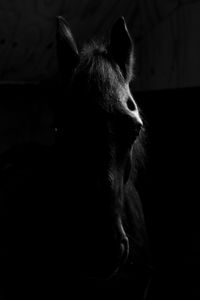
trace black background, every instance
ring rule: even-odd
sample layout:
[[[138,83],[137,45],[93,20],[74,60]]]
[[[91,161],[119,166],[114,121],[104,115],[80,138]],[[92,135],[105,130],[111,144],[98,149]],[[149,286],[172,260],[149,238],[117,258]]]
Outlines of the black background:
[[[152,19],[150,13],[143,16],[138,11],[137,20],[146,20],[143,27],[135,27],[127,8],[124,12],[128,18],[131,32],[135,32],[137,65],[136,72],[140,78],[134,82],[138,92],[134,91],[133,84],[133,94],[144,115],[147,136],[146,145],[145,169],[140,179],[139,190],[143,204],[152,255],[155,268],[154,275],[150,289],[150,296],[155,299],[173,298],[174,293],[178,296],[187,294],[189,299],[197,298],[200,294],[198,269],[200,265],[200,251],[199,188],[199,106],[200,90],[196,79],[190,83],[188,88],[187,81],[180,81],[180,71],[184,66],[185,60],[179,61],[180,66],[173,84],[174,89],[170,89],[170,85],[158,81],[152,89],[148,81],[162,73],[156,71],[161,69],[162,64],[150,66],[152,62],[148,66],[145,74],[144,53],[140,55],[140,50],[144,51],[141,41],[148,28],[154,28],[162,16]],[[36,46],[31,39],[23,38],[33,35],[23,33],[29,13],[28,4],[23,8],[26,15],[18,14],[22,9],[20,4],[9,5],[1,1],[0,59],[1,63],[0,106],[0,143],[1,165],[4,166],[4,155],[11,146],[27,140],[36,141],[40,144],[49,146],[54,143],[53,127],[55,108],[58,104],[58,92],[51,82],[47,81],[45,85],[39,85],[40,79],[48,79],[49,75],[55,75],[57,66],[55,60],[54,41],[55,25],[54,21],[55,15],[65,12],[58,7],[52,10],[45,4],[40,6],[36,5],[31,15],[35,25],[29,28],[40,28],[43,36]],[[7,222],[9,213],[6,209],[3,184],[1,183],[0,217],[1,231],[0,259],[3,266],[7,256]],[[78,37],[83,40],[92,33],[89,29],[94,21],[90,20],[85,32],[78,34],[79,24],[72,23]],[[104,20],[109,20],[104,25],[106,29],[121,12],[117,11],[115,16],[109,11],[110,19],[104,16]],[[173,41],[176,49],[184,49],[178,37]],[[51,25],[46,36],[43,31],[47,18]],[[13,35],[14,22],[19,16],[18,28]],[[192,79],[198,77],[198,72],[190,70]],[[96,26],[95,33],[102,31],[104,27]],[[187,46],[191,49],[196,49],[198,43]],[[81,22],[86,25],[88,16]],[[74,16],[70,9],[72,21]],[[0,278],[4,278],[3,271]],[[36,83],[32,84],[33,79]],[[151,8],[149,3],[147,7]]]

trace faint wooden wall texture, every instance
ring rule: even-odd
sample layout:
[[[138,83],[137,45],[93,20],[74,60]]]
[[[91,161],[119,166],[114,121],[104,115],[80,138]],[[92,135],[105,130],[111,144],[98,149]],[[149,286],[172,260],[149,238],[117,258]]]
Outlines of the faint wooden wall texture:
[[[139,61],[138,62],[139,79],[136,86],[140,89],[176,88],[198,86],[200,85],[200,1],[186,1],[181,1],[183,2],[167,12],[156,24],[151,26],[151,29],[144,33],[137,45],[137,49]]]
[[[92,36],[108,33],[111,25],[117,17],[124,15],[135,42],[136,62],[137,60],[135,89],[154,89],[193,86],[200,86],[200,80],[200,1],[196,0],[187,1],[181,0],[103,0],[99,1],[93,0],[0,0],[0,81],[40,80],[54,74],[57,68],[57,63],[55,55],[55,16],[61,14],[66,15],[70,23],[75,36],[79,42],[85,41]]]

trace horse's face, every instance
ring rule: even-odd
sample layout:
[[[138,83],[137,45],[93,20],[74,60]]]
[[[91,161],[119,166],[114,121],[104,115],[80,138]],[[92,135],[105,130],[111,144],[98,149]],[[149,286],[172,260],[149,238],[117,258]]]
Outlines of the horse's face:
[[[125,191],[131,169],[132,149],[142,127],[142,123],[137,106],[130,92],[129,83],[131,79],[131,71],[133,67],[133,52],[131,39],[123,19],[119,19],[112,28],[110,41],[107,46],[92,44],[88,46],[79,54],[70,30],[62,17],[58,19],[58,57],[62,74],[67,86],[69,112],[65,113],[73,124],[73,133],[70,133],[70,147],[72,151],[72,159],[76,161],[74,167],[78,166],[80,178],[73,194],[80,212],[78,222],[83,227],[79,229],[81,237],[81,259],[86,262],[84,266],[91,275],[102,275],[109,276],[126,260],[129,250],[129,242],[123,226],[122,217]],[[69,114],[73,115],[72,120]]]

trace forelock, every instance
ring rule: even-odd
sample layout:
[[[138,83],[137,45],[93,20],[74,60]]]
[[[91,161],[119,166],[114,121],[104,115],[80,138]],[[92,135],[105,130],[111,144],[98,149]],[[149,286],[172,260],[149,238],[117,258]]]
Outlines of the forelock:
[[[87,92],[97,95],[103,100],[109,99],[109,105],[112,106],[112,98],[114,103],[115,99],[116,101],[117,91],[125,85],[125,81],[123,77],[119,67],[112,60],[109,54],[105,43],[96,42],[92,41],[92,42],[83,47],[80,57],[80,62],[75,72],[75,76],[80,77],[79,81],[85,82],[84,87],[88,89]]]

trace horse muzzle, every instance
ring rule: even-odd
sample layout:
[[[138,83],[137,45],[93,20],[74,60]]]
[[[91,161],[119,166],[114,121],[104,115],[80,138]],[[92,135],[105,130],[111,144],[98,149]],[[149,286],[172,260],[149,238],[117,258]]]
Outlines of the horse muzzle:
[[[102,235],[95,235],[95,237],[91,237],[90,242],[86,242],[84,248],[82,255],[82,260],[81,265],[83,262],[84,275],[82,274],[83,277],[90,278],[108,279],[115,275],[118,271],[126,262],[128,258],[129,254],[129,241],[124,231],[124,230],[120,220],[117,227],[116,227],[116,234],[111,236],[106,234]]]

